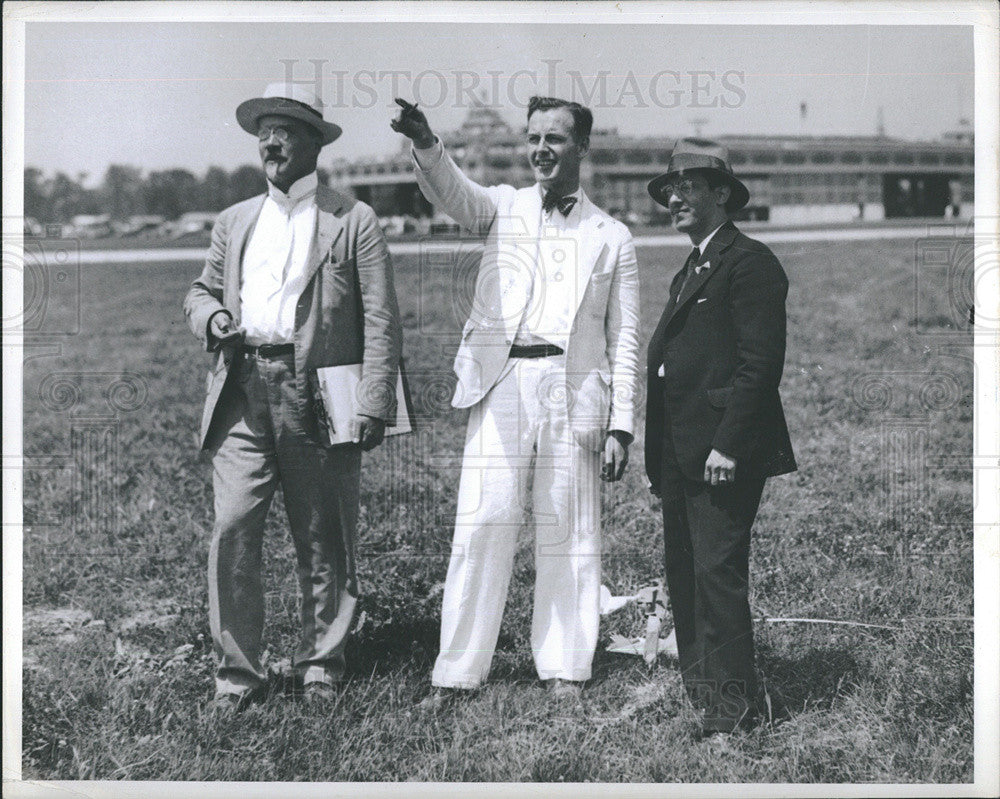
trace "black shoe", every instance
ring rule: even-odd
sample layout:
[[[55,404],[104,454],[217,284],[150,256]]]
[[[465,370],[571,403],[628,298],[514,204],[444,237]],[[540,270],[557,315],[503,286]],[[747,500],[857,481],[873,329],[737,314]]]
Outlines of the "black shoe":
[[[750,731],[760,723],[759,715],[749,713],[738,719],[714,718],[710,720],[706,719],[702,724],[699,740],[703,740],[715,736],[727,736],[733,733]]]
[[[265,691],[259,689],[252,689],[237,693],[217,693],[206,706],[206,710],[211,714],[217,717],[231,716],[244,711],[252,704],[261,700]]]

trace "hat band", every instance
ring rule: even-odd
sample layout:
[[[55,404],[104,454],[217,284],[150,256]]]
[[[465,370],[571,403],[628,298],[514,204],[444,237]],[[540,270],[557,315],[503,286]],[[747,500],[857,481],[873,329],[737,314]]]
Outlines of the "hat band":
[[[727,174],[732,174],[731,170],[726,162],[720,158],[705,154],[680,154],[671,158],[668,167],[668,172],[678,172],[693,169],[713,169],[721,171]]]
[[[303,102],[291,98],[277,97],[273,99],[279,100],[282,102],[290,103],[302,108],[318,118],[321,121],[323,121],[323,115],[313,107]]]

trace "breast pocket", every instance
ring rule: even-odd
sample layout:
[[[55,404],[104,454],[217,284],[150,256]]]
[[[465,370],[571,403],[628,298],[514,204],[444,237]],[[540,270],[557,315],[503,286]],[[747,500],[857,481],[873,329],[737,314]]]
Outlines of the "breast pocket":
[[[719,307],[719,297],[714,295],[713,295],[695,297],[692,301],[693,310],[706,311],[713,311]]]
[[[591,284],[597,289],[604,289],[611,284],[610,283],[613,273],[609,271],[595,274],[591,277]]]
[[[354,258],[340,260],[329,260],[324,263],[320,272],[322,287],[323,304],[327,307],[340,307],[348,304],[353,297],[356,278],[356,263]]]

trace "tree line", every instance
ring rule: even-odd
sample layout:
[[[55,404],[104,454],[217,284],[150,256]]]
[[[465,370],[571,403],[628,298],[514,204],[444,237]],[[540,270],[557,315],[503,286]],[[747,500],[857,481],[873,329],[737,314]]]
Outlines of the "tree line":
[[[24,214],[42,223],[67,223],[76,215],[108,215],[113,219],[124,220],[135,215],[160,215],[171,221],[188,212],[218,212],[233,204],[264,192],[266,183],[260,166],[243,165],[230,171],[212,165],[201,178],[186,169],[172,169],[143,173],[139,167],[114,164],[108,167],[99,186],[90,189],[84,186],[87,175],[82,173],[74,178],[60,171],[49,177],[36,167],[26,167],[24,174]],[[328,183],[328,173],[321,168],[318,172],[321,183]]]

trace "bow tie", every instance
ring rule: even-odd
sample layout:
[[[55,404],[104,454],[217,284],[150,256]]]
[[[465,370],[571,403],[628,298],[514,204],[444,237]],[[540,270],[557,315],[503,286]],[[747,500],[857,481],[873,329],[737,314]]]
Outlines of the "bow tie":
[[[543,209],[546,213],[550,213],[554,208],[558,208],[559,212],[564,216],[568,216],[577,201],[576,196],[558,196],[554,191],[550,190],[545,195],[543,202]]]

